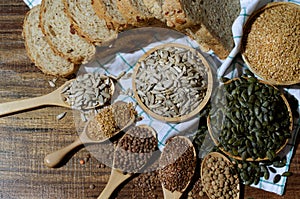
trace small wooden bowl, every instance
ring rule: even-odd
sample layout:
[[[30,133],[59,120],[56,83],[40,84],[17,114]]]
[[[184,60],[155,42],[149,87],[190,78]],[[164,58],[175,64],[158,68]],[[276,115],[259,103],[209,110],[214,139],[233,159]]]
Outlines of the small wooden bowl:
[[[249,33],[251,33],[252,24],[256,21],[257,17],[261,14],[266,11],[268,11],[280,6],[296,8],[300,10],[300,6],[294,3],[286,2],[272,2],[254,12],[249,18],[245,24],[243,28],[244,36],[243,34],[241,49],[242,58],[252,72],[267,82],[274,85],[291,85],[295,84],[300,83],[300,78],[295,75],[294,76],[293,80],[278,80],[278,78],[273,78],[270,73],[272,72],[267,72],[264,74],[255,67],[254,67],[257,63],[253,60],[252,60],[248,57],[247,56],[245,52],[247,48],[247,40]],[[282,63],[277,63],[280,64],[282,68],[285,67],[285,68],[289,67],[289,64],[285,61]],[[255,45],[261,45],[259,44],[263,42],[259,42]],[[271,45],[266,42],[265,46],[269,45]],[[256,46],[258,51],[261,48]],[[298,48],[297,44],[295,44],[295,48]],[[285,49],[286,52],[290,50],[291,49]],[[300,55],[298,55],[298,62],[300,61],[299,58]],[[285,38],[280,38],[281,41]],[[267,63],[265,67],[268,67]],[[275,73],[277,71],[271,71]],[[275,31],[274,29],[274,34],[276,34]],[[277,34],[281,34],[282,33],[277,33]],[[264,34],[268,34],[270,33],[266,33]],[[296,57],[296,61],[297,63],[297,59]],[[275,50],[270,49],[273,51]],[[286,15],[281,15],[284,16]]]
[[[242,160],[242,157],[233,155],[227,151],[222,147],[219,146],[220,145],[217,139],[214,135],[212,128],[212,126],[210,120],[210,116],[208,116],[207,119],[207,123],[209,134],[216,146],[218,146],[220,150],[228,156],[238,160]],[[284,94],[281,94],[281,96],[288,110],[290,119],[290,125],[289,127],[291,133],[293,129],[293,117],[291,109],[289,104]],[[246,161],[261,161],[268,160],[268,158],[266,157],[264,158],[258,158],[254,160],[253,158],[247,158]],[[288,142],[288,139],[286,139],[285,143],[276,151],[276,155],[277,154],[284,149]],[[272,85],[267,82],[262,80],[257,80],[261,83],[269,85],[278,90],[275,86]],[[234,78],[224,83],[224,84],[228,84],[240,78]]]
[[[201,53],[196,50],[195,49],[185,45],[172,43],[168,43],[170,44],[166,44],[160,45],[151,49],[144,54],[139,60],[136,66],[135,66],[132,78],[132,84],[134,96],[138,103],[141,108],[148,114],[152,117],[159,120],[166,122],[172,122],[176,123],[186,121],[190,119],[199,113],[205,106],[209,100],[212,92],[213,82],[212,72],[210,67],[208,63],[205,58],[201,55]],[[199,58],[200,58],[206,70],[207,74],[206,80],[207,82],[207,88],[205,96],[199,105],[193,110],[187,114],[173,117],[168,117],[155,113],[152,111],[142,102],[137,89],[138,86],[136,82],[137,74],[139,71],[141,64],[141,62],[147,58],[152,53],[160,49],[168,48],[169,47],[175,47],[187,50],[191,52]]]

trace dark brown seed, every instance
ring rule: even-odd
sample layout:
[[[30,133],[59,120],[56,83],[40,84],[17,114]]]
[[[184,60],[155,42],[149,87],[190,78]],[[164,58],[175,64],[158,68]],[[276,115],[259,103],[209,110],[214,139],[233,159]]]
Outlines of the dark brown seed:
[[[279,182],[281,180],[281,176],[282,175],[279,174],[275,175],[275,176],[273,180],[274,185],[275,184]]]

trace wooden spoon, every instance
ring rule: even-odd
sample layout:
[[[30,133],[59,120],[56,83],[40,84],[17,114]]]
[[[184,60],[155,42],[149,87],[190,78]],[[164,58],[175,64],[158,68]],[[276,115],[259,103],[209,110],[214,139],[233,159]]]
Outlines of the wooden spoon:
[[[124,173],[120,168],[116,168],[115,166],[116,158],[119,158],[117,157],[116,156],[116,152],[118,149],[119,145],[118,144],[116,151],[115,149],[114,158],[114,163],[109,180],[105,187],[99,196],[98,199],[106,199],[110,198],[111,194],[115,191],[116,188],[126,180],[130,178],[135,173]],[[155,130],[149,126],[145,125],[140,125],[136,127],[145,128],[146,128],[150,130],[155,138],[157,138],[157,134]],[[142,170],[144,168],[147,163],[140,168],[138,168],[138,170]],[[120,139],[122,139],[126,136],[124,136]]]
[[[88,131],[89,125],[92,122],[100,122],[101,124],[101,121],[97,121],[93,119],[97,117],[97,115],[85,125],[85,127],[78,139],[77,139],[71,144],[59,150],[47,155],[44,160],[45,165],[51,168],[55,167],[61,163],[61,162],[68,153],[77,147],[78,147],[84,144],[92,144],[101,143],[107,141],[107,140],[130,127],[135,121],[135,114],[133,108],[131,107],[126,103],[121,101],[118,101],[113,104],[100,110],[101,111],[97,114],[101,114],[106,109],[111,107],[115,112],[114,115],[117,116],[119,115],[121,110],[120,106],[124,106],[129,109],[127,113],[130,114],[130,117],[124,126],[117,125],[119,126],[119,130],[115,132],[111,135],[109,137],[105,136],[99,139],[93,139],[88,135]],[[130,108],[127,107],[129,106]]]
[[[67,103],[63,94],[62,93],[63,90],[72,83],[72,82],[77,79],[71,79],[55,90],[48,94],[42,96],[26,99],[19,100],[10,102],[1,103],[0,106],[0,116],[5,115],[16,112],[30,109],[47,105],[51,105],[64,107],[71,108],[71,105]],[[111,95],[113,94],[115,89],[113,79],[109,78],[110,79],[111,91]],[[99,103],[97,106],[93,107],[85,107],[85,109],[90,109],[98,107],[104,105]]]
[[[227,163],[232,164],[230,160],[225,156],[222,154],[218,152],[211,152],[207,154],[202,161],[201,166],[201,173],[202,183],[204,184],[206,183],[203,176],[204,176],[204,168],[207,167],[207,162],[210,156],[213,157],[219,158],[220,156],[225,162],[229,162]],[[240,185],[238,177],[236,180],[237,182],[237,189],[240,190]],[[209,192],[205,189],[205,191],[208,197],[211,198],[212,198]],[[238,191],[237,196],[234,198],[232,199],[239,199],[240,191]]]
[[[20,111],[38,107],[45,105],[52,105],[65,107],[70,108],[70,105],[66,103],[64,99],[61,94],[62,89],[63,89],[73,81],[75,80],[73,79],[66,82],[61,86],[57,89],[50,93],[42,96],[26,99],[9,102],[3,103],[0,104],[0,116]]]
[[[192,177],[194,175],[191,175],[191,177],[187,183],[185,187],[185,188],[180,191],[175,190],[173,192],[169,190],[165,187],[163,183],[162,182],[163,194],[165,199],[179,199],[182,195],[186,189],[189,185]],[[194,158],[195,164],[196,162],[197,157],[195,149],[192,143],[187,137],[183,136],[176,136],[176,138],[182,139],[186,141],[187,142],[189,147],[192,147],[193,151]],[[161,157],[163,157],[164,156],[164,152],[163,150]]]

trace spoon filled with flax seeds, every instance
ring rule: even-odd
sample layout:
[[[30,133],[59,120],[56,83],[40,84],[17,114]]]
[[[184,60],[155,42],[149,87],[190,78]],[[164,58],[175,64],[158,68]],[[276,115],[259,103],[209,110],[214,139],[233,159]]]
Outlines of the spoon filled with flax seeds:
[[[164,199],[176,199],[180,198],[186,189],[189,185],[192,178],[194,174],[195,169],[197,160],[196,157],[196,152],[194,147],[192,143],[187,137],[181,136],[176,136],[171,138],[167,141],[165,146],[163,150],[159,162],[160,168],[159,174],[161,181],[163,189]]]
[[[79,137],[73,143],[66,147],[54,152],[50,154],[45,157],[44,162],[48,167],[55,167],[60,164],[66,155],[75,148],[80,146],[84,144],[93,144],[105,142],[114,136],[127,129],[135,122],[136,116],[136,112],[134,109],[132,104],[120,101],[118,101],[113,104],[100,109],[99,113],[93,118],[87,122],[83,131]]]
[[[114,157],[113,168],[108,182],[104,189],[101,193],[98,199],[105,199],[109,198],[116,188],[122,183],[128,179],[135,174],[142,172],[144,168],[145,168],[152,163],[153,158],[155,158],[155,154],[158,150],[157,134],[155,130],[149,126],[145,125],[140,125],[131,128],[127,131],[119,141],[116,148],[114,153]]]

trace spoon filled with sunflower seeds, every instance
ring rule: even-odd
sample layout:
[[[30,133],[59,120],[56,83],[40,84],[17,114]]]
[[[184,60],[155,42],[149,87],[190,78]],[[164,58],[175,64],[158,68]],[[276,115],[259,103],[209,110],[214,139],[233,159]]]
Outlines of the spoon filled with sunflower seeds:
[[[109,180],[107,184],[104,189],[99,196],[98,199],[105,199],[110,198],[111,195],[118,186],[131,177],[135,174],[140,173],[148,165],[150,165],[151,160],[154,156],[154,155],[158,150],[157,134],[155,130],[149,126],[145,125],[140,125],[132,128],[127,131],[119,141],[115,150],[114,155],[114,159],[113,166]]]
[[[240,188],[238,175],[233,165],[229,159],[222,154],[217,152],[211,152],[205,156],[202,162],[201,167],[201,177],[204,190],[207,194],[209,198],[213,199],[214,198],[219,198],[222,196],[226,198],[238,199],[240,194]]]
[[[99,74],[86,73],[68,81],[58,88],[50,93],[42,96],[26,99],[19,100],[0,104],[0,116],[9,114],[38,107],[50,105],[58,106],[76,109],[80,110],[85,109],[90,109],[102,106],[110,100],[115,90],[113,79],[107,76]]]
[[[180,198],[186,189],[189,185],[192,178],[194,174],[197,160],[196,156],[196,152],[194,147],[192,143],[187,137],[181,136],[175,136],[167,140],[166,144],[163,150],[159,162],[160,168],[159,174],[162,184],[164,198],[169,199],[176,199]]]
[[[44,160],[45,165],[51,168],[56,167],[60,164],[66,155],[73,150],[78,147],[85,144],[94,144],[101,143],[106,141],[129,128],[132,124],[133,125],[136,119],[136,112],[133,107],[132,103],[128,103],[120,101],[118,101],[113,104],[105,107],[101,109],[97,115],[87,122],[82,133],[74,142],[64,148],[47,155]]]

